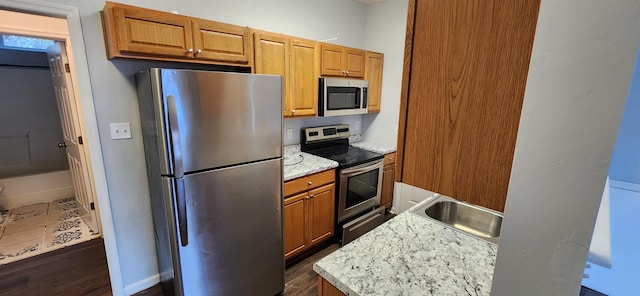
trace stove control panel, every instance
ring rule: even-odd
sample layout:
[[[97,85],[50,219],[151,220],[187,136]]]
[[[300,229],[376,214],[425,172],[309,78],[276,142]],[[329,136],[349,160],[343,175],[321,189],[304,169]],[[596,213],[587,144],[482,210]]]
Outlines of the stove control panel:
[[[303,138],[306,143],[310,143],[314,142],[331,140],[348,138],[350,136],[349,125],[345,124],[340,125],[336,125],[316,127],[306,128],[302,129]]]

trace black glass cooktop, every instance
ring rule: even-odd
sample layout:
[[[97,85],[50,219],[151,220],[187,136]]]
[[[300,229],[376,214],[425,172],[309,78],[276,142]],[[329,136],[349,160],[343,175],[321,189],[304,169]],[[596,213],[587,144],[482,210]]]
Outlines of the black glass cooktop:
[[[368,162],[376,160],[383,159],[384,155],[348,145],[341,145],[308,150],[303,149],[304,152],[319,156],[325,158],[333,160],[339,163],[339,168],[344,168],[356,166]]]

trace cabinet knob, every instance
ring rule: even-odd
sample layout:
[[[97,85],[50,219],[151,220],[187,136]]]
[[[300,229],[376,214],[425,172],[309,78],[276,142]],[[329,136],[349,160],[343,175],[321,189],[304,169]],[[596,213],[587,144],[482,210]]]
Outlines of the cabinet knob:
[[[293,113],[295,113],[296,110],[294,109],[290,111]]]
[[[307,200],[311,198],[312,197],[308,196],[303,199]]]
[[[312,194],[308,197],[313,198],[314,198],[315,195]]]
[[[312,185],[312,181],[308,181],[308,185]]]
[[[187,52],[189,53],[193,53],[194,52],[193,48],[189,48]]]
[[[196,53],[199,54],[203,53],[202,52],[201,48],[200,50],[199,48]]]
[[[347,70],[345,71],[347,76],[349,75],[349,71]]]

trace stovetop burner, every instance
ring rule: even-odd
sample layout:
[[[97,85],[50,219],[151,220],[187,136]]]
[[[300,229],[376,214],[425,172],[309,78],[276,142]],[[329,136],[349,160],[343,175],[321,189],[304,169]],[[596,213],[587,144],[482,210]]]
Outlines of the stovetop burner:
[[[348,144],[349,130],[348,125],[338,125],[336,126],[329,126],[303,129],[302,132],[303,139],[301,147],[301,151],[339,162],[339,168],[352,167],[372,161],[376,160],[383,159],[384,155],[359,148],[351,146]]]

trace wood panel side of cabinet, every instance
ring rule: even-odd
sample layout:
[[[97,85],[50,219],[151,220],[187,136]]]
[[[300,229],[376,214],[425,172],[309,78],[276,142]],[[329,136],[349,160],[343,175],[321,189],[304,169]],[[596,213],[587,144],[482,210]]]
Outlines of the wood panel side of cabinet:
[[[368,113],[380,112],[381,108],[381,99],[383,64],[384,55],[381,53],[367,51],[365,57],[365,78],[368,82]]]
[[[540,2],[519,0],[506,2],[494,0],[415,1],[415,11],[409,77],[408,92],[401,121],[405,126],[403,133],[404,143],[402,154],[402,182],[500,211],[504,209],[521,109]]]
[[[192,22],[194,54],[196,59],[224,62],[241,65],[251,66],[253,59],[253,46],[249,28],[243,27],[212,21],[198,19]]]
[[[339,290],[334,286],[323,278],[322,276],[318,276],[318,295],[321,296],[346,296],[346,294],[345,294]]]
[[[291,68],[290,97],[291,115],[296,117],[305,116],[313,116],[317,115],[318,103],[318,77],[320,76],[319,63],[319,42],[297,38],[292,38],[291,47]]]
[[[192,54],[188,50],[193,48],[191,22],[188,17],[111,2],[106,2],[103,12],[104,29],[108,58],[125,57],[135,54],[181,58],[192,58]]]

